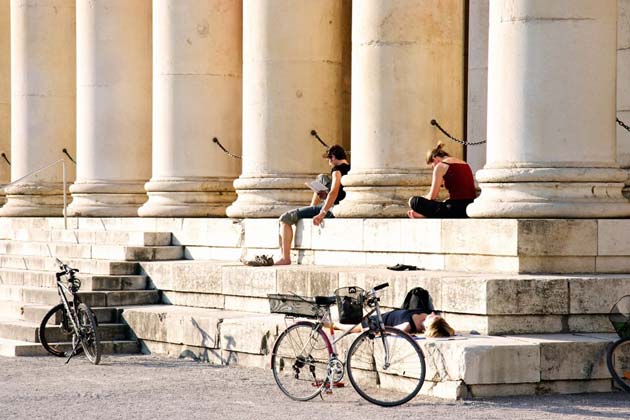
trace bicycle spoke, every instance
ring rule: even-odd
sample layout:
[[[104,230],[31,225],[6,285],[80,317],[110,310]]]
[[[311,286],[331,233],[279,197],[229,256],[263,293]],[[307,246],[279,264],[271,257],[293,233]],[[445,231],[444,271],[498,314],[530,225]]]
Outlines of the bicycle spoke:
[[[630,338],[626,338],[610,344],[607,354],[607,362],[609,370],[614,381],[615,386],[630,393]]]

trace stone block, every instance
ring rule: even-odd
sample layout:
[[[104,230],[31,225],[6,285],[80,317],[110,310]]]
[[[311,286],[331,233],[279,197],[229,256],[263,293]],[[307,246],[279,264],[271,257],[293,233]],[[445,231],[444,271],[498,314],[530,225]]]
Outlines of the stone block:
[[[268,293],[276,293],[277,288],[276,283],[276,267],[249,267],[242,266],[238,267],[224,267],[222,271],[222,289],[224,294],[236,296],[251,296],[266,297]]]
[[[207,308],[224,308],[225,302],[225,296],[219,294],[197,293],[184,292],[166,291],[162,291],[162,303],[170,305],[176,305],[196,307]]]
[[[609,341],[590,336],[569,334],[551,334],[547,335],[526,335],[507,337],[535,344],[540,347],[540,357],[541,381],[550,380],[580,380],[603,379],[610,377],[606,365],[606,347]]]
[[[630,273],[630,259],[626,256],[617,256],[613,257],[607,256],[597,256],[595,263],[596,264],[595,271],[598,273]]]
[[[313,265],[326,265],[349,266],[365,266],[367,263],[367,254],[362,252],[340,251],[335,251],[313,250]]]
[[[432,219],[421,220],[401,219],[400,222],[401,233],[400,238],[400,247],[398,251],[407,252],[438,253],[442,252],[442,220]]]
[[[314,228],[312,232],[312,248],[315,250],[340,251],[364,251],[364,223],[363,219],[326,219],[323,226],[324,227]],[[327,263],[333,265],[336,263]]]
[[[596,268],[596,257],[592,256],[576,257],[560,257],[546,256],[544,257],[519,257],[519,273],[594,273]]]
[[[568,318],[568,331],[576,333],[591,333],[593,332],[610,333],[614,332],[614,329],[608,318],[608,314],[602,314],[598,315],[593,314],[589,315],[570,315]]]
[[[312,236],[314,229],[320,229],[312,224],[312,220],[300,220],[297,224],[294,231],[294,247],[301,249],[310,249],[312,246]]]
[[[487,280],[482,278],[466,277],[444,277],[441,282],[442,289],[441,298],[441,310],[447,312],[451,312],[471,314],[487,314],[487,307],[486,303],[488,299],[487,292]]]
[[[285,268],[279,268],[276,273],[277,281],[277,293],[294,293],[303,296],[323,296],[332,295],[334,290],[338,287],[339,281],[339,272],[335,269],[320,269],[316,270],[300,268],[296,266],[292,266]]]
[[[444,219],[441,228],[442,251],[449,254],[471,254],[501,256],[516,256],[518,248],[518,221],[509,219]]]
[[[245,247],[252,248],[277,248],[279,243],[279,228],[278,221],[274,219],[246,219],[241,222],[244,230],[244,241],[241,242]]]
[[[622,296],[630,294],[630,276],[618,275],[620,276],[593,277],[587,276],[576,278],[569,278],[570,302],[569,312],[572,314],[607,314],[611,308]]]
[[[556,381],[521,384],[495,384],[469,385],[469,397],[476,398],[501,397],[525,395],[571,394],[602,392],[610,392],[612,389],[610,380],[592,380],[588,381]]]
[[[221,355],[221,351],[217,349],[210,349],[202,347],[193,346],[160,342],[148,340],[141,340],[141,352],[147,354],[154,354],[183,359],[191,359],[197,361],[206,362],[211,364],[222,365],[226,364]]]
[[[141,264],[142,271],[149,276],[151,284],[158,289],[185,292],[216,293],[221,293],[221,265],[216,263],[208,262],[176,261],[174,262],[145,262]]]
[[[235,351],[227,350],[221,350],[221,357],[223,361],[226,365],[236,365],[246,367],[256,368],[263,369],[270,369],[270,360],[269,356],[265,355],[252,354],[246,353],[240,353]]]
[[[106,304],[98,304],[92,303],[91,306],[118,306],[139,305],[158,304],[161,300],[161,292],[157,290],[126,290],[124,291],[110,291],[91,293],[89,295],[93,295],[104,296],[106,299]]]
[[[239,261],[243,255],[243,249],[239,248],[223,248],[213,247],[191,246],[186,246],[184,250],[184,254],[183,258],[189,260],[204,260],[233,261]],[[267,251],[263,251],[262,253],[271,254]]]
[[[223,319],[220,326],[221,334],[221,349],[232,352],[268,355],[271,353],[273,344],[276,337],[286,328],[285,321],[285,316],[273,314],[257,316],[247,315],[237,318],[227,318]]]
[[[519,276],[518,278],[504,279],[487,279],[486,300],[485,298],[487,314],[536,314],[547,315],[568,313],[568,285],[565,279],[552,278],[528,277]]]
[[[518,221],[518,255],[525,256],[597,256],[598,220],[545,219],[523,219]]]
[[[518,257],[510,256],[467,255],[462,254],[458,255],[446,254],[444,257],[444,270],[452,271],[497,273],[518,273],[520,269]]]
[[[261,297],[232,296],[226,294],[224,303],[224,307],[226,310],[241,311],[256,313],[270,313],[270,308],[267,296]]]
[[[598,246],[598,256],[626,256],[630,255],[630,237],[627,233],[630,229],[630,220],[597,220],[598,230],[597,242]]]
[[[401,239],[403,234],[402,219],[365,219],[363,225],[363,250],[368,252],[391,251],[389,252],[401,251]]]

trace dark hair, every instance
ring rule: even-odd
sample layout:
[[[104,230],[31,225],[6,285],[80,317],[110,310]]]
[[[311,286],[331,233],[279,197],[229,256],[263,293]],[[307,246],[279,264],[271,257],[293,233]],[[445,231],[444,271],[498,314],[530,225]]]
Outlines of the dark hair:
[[[442,158],[451,156],[444,150],[444,144],[440,142],[438,142],[437,146],[433,149],[428,151],[426,156],[426,160],[427,164],[431,164],[433,162],[433,158],[438,157],[442,157]]]
[[[342,146],[335,144],[328,148],[324,154],[323,155],[324,158],[330,158],[334,156],[337,160],[343,160],[347,159],[347,156],[345,151]]]

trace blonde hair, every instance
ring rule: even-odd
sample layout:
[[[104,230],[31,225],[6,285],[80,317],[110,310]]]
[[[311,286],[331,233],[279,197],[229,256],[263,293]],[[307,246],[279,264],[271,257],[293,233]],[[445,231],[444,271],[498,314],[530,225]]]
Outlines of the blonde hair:
[[[431,150],[428,151],[426,155],[426,160],[427,164],[431,164],[433,162],[433,158],[438,157],[442,157],[442,158],[451,156],[444,150],[445,145],[441,142],[438,142],[436,146],[436,147]]]
[[[441,337],[449,337],[454,335],[455,333],[454,329],[448,324],[444,318],[438,317],[426,327],[425,336],[434,338]]]

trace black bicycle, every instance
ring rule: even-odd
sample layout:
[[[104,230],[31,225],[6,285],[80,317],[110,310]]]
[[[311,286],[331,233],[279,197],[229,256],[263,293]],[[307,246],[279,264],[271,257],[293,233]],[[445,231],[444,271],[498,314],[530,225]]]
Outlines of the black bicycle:
[[[318,296],[314,298],[306,298],[295,295],[268,295],[272,312],[285,314],[289,318],[301,317],[314,318],[314,321],[298,321],[289,326],[276,340],[271,357],[271,366],[275,380],[281,391],[294,400],[306,401],[324,393],[332,393],[332,389],[342,387],[345,370],[353,387],[366,401],[383,406],[396,406],[407,402],[417,395],[423,384],[426,370],[424,356],[416,341],[408,334],[398,329],[384,325],[379,305],[378,291],[389,285],[381,284],[368,291],[355,286],[337,289],[334,296]],[[336,344],[362,323],[367,324],[367,328],[354,339],[347,349],[347,357],[339,358]],[[335,338],[329,308],[336,303],[338,307],[340,323],[356,325]],[[363,312],[364,305],[371,309],[364,317]]]
[[[625,391],[630,393],[630,295],[626,295],[621,298],[613,307],[610,312],[609,318],[615,330],[620,338],[613,342],[609,343],[607,350],[607,366],[616,386]]]
[[[50,310],[42,319],[39,330],[39,338],[42,345],[48,352],[57,357],[67,357],[66,364],[75,355],[83,351],[90,362],[99,364],[101,356],[101,348],[96,318],[90,307],[81,301],[78,291],[81,285],[80,280],[75,275],[79,270],[70,267],[58,259],[56,259],[61,271],[55,274],[57,289],[61,302]],[[66,351],[69,341],[72,349]]]

